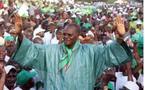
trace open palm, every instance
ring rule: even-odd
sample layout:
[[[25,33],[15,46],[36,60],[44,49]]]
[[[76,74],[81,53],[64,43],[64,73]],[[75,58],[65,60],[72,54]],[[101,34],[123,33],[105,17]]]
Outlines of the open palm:
[[[21,33],[22,27],[21,29],[22,25],[22,18],[17,14],[15,14],[15,33],[17,33],[17,34]]]
[[[117,16],[115,21],[117,28],[118,33],[121,37],[122,36],[125,34],[125,28],[123,20],[122,21],[121,16]]]

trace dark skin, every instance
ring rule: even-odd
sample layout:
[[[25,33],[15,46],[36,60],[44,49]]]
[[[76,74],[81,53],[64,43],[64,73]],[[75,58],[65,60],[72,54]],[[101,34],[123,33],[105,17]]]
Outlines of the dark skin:
[[[11,57],[13,53],[14,51],[15,53],[16,47],[15,42],[13,41],[6,41],[5,46],[6,46],[7,54],[10,58]]]
[[[30,90],[30,88],[34,87],[34,80],[31,78],[27,83],[21,86],[20,87],[24,90]]]
[[[78,32],[76,27],[72,26],[66,26],[63,33],[64,44],[69,48],[73,48],[73,47],[77,40],[79,36],[79,32]]]
[[[63,35],[65,37],[63,37],[65,45],[69,48],[73,48],[73,47],[79,36],[79,30],[80,30],[78,26],[74,24],[72,24],[67,26],[66,26],[64,30]],[[17,33],[19,42],[21,43],[23,39],[23,35],[21,31],[22,31],[22,21],[21,17],[20,17],[17,15],[15,15],[15,33]]]
[[[6,49],[4,46],[0,46],[0,60],[4,61],[5,55],[7,54]]]
[[[4,29],[2,27],[0,31],[0,36],[3,37],[4,33]]]
[[[54,24],[50,24],[49,26],[49,30],[52,34],[52,39],[54,36],[54,35],[56,27]]]
[[[13,68],[13,70],[12,68],[6,76],[5,84],[7,87],[8,88],[11,90],[14,89],[14,85],[16,81],[17,70]]]
[[[59,43],[62,43],[63,38],[63,34],[59,29],[56,34],[57,38],[59,41]]]
[[[43,38],[44,36],[44,32],[39,32],[37,35]]]

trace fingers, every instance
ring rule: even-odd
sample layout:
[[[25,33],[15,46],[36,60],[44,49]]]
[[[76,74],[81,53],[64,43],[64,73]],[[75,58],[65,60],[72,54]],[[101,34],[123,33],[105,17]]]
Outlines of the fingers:
[[[124,23],[121,16],[117,16],[116,19],[116,23],[119,24],[124,24]]]
[[[22,23],[22,19],[17,13],[15,14],[14,15],[15,19],[15,23],[23,24]]]

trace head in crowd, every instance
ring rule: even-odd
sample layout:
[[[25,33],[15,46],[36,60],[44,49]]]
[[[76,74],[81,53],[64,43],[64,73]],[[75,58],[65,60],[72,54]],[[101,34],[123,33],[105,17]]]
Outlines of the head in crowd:
[[[16,80],[17,85],[21,85],[19,86],[24,90],[28,90],[34,86],[34,82],[33,78],[36,74],[37,73],[26,71],[27,70],[22,70],[21,73],[20,71],[16,77],[17,82]]]
[[[12,89],[14,89],[16,82],[17,71],[15,67],[11,65],[7,65],[6,67],[5,65],[6,75],[7,73],[6,77],[5,84],[7,88],[11,90]]]

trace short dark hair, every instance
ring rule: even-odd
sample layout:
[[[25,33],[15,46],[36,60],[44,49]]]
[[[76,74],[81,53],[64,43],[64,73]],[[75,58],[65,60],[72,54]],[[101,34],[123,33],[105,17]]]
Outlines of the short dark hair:
[[[66,29],[70,28],[74,28],[78,34],[79,33],[81,32],[80,26],[76,24],[69,24],[65,26]]]

